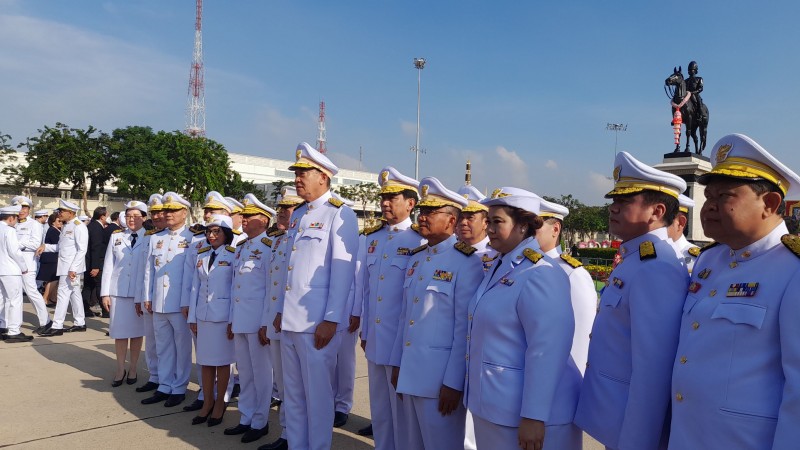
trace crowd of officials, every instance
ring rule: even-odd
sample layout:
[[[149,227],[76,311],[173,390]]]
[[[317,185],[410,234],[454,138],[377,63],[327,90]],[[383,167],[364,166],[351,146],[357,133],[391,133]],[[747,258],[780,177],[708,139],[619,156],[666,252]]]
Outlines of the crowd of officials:
[[[194,345],[201,389],[198,399],[183,409],[198,411],[190,424],[221,424],[229,400],[238,394],[239,424],[224,431],[252,443],[268,433],[269,408],[279,402],[280,438],[260,449],[330,449],[333,426],[343,425],[351,408],[357,338],[368,362],[371,429],[377,449],[581,449],[584,431],[611,449],[791,449],[800,439],[800,243],[783,224],[785,197],[800,198],[800,177],[746,135],[728,135],[714,145],[711,171],[698,178],[706,194],[700,215],[704,233],[715,241],[701,250],[688,243],[683,234],[692,200],[682,195],[688,186],[682,178],[650,167],[623,151],[616,156],[609,210],[611,234],[621,239],[620,258],[598,300],[593,281],[578,260],[561,252],[561,228],[569,210],[522,189],[502,186],[486,197],[469,183],[454,192],[433,177],[417,181],[388,166],[379,173],[382,220],[359,232],[355,213],[329,187],[338,167],[304,142],[296,148],[295,187],[284,189],[274,210],[249,193],[241,202],[210,191],[204,202],[204,225],[186,226],[189,203],[173,191],[125,204],[124,226],[109,235],[101,269],[87,268],[88,227],[75,217],[79,207],[62,199],[57,214],[62,225],[57,243],[28,240],[25,226],[30,200],[20,196],[0,211],[0,286],[3,298],[2,329],[5,342],[25,342],[20,329],[23,290],[37,307],[40,336],[53,337],[85,329],[80,277],[94,277],[104,309],[110,313],[110,336],[116,341],[117,367],[112,385],[136,384],[139,353],[144,339],[148,378],[136,391],[153,393],[141,402],[173,407],[185,401]],[[52,322],[35,287],[35,254],[57,251],[58,298]],[[64,327],[68,306],[72,308],[73,326]]]

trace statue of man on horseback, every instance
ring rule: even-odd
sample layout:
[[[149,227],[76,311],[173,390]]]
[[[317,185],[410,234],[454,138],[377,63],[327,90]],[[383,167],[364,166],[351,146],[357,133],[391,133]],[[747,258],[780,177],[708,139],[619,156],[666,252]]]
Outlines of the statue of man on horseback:
[[[680,67],[674,68],[673,73],[665,81],[665,91],[670,98],[673,116],[672,122],[675,138],[675,152],[680,152],[681,123],[685,126],[686,134],[686,144],[684,152],[689,152],[689,136],[694,142],[695,153],[700,154],[705,149],[709,116],[707,108],[699,94],[703,91],[703,79],[697,76],[698,68],[696,61],[691,61],[688,68],[689,78],[685,81]],[[697,131],[699,127],[700,133],[700,142],[698,143]]]

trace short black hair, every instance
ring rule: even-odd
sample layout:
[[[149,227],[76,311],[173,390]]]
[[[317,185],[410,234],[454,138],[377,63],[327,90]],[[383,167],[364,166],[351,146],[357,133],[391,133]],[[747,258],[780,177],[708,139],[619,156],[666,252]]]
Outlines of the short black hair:
[[[112,213],[111,212],[110,219],[113,221],[117,221],[119,217],[120,213],[121,212],[116,211]]]
[[[107,208],[102,206],[95,208],[94,212],[93,213],[92,220],[98,220],[103,216],[107,215]]]
[[[650,190],[645,190],[640,192],[642,195],[643,203],[648,206],[662,203],[665,205],[665,213],[662,220],[665,227],[672,224],[679,210],[679,203],[677,198],[669,194],[662,192]],[[638,195],[636,194],[628,194],[632,196]]]
[[[551,224],[551,225],[556,222],[560,224],[560,226],[559,233],[557,237],[557,242],[561,242],[561,236],[563,232],[563,220],[560,219],[555,217],[543,217],[544,221],[545,222]]]
[[[16,214],[0,214],[0,221],[4,221],[11,217],[18,217],[18,215]]]
[[[402,196],[403,195],[404,199],[413,199],[415,203],[415,207],[418,202],[419,202],[419,198],[417,193],[414,191],[409,189],[405,189],[401,191]]]

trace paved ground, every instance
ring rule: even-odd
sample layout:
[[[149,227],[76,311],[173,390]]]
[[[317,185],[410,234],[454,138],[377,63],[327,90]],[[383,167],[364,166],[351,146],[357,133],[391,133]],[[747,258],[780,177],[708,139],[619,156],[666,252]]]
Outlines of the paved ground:
[[[168,448],[255,448],[278,438],[278,427],[274,425],[269,435],[254,443],[241,445],[237,437],[223,436],[224,428],[237,425],[239,417],[235,402],[230,405],[222,424],[211,429],[204,425],[192,426],[190,422],[195,413],[182,412],[181,406],[166,409],[163,404],[143,405],[138,402],[148,394],[135,393],[134,387],[124,384],[116,389],[109,386],[114,374],[114,342],[103,334],[107,329],[107,319],[87,319],[88,331],[51,338],[37,338],[26,344],[0,344],[0,447],[19,449],[64,448]],[[357,435],[355,431],[369,423],[370,416],[365,359],[358,357],[354,407],[346,427],[334,430],[333,448],[345,450],[373,449],[372,440]],[[30,334],[35,317],[29,304],[26,300],[23,332]],[[139,366],[139,386],[146,380],[146,372],[143,354]],[[601,450],[601,446],[587,437],[585,450]],[[198,387],[192,381],[186,402],[194,399]],[[270,424],[277,424],[277,412],[272,410]]]

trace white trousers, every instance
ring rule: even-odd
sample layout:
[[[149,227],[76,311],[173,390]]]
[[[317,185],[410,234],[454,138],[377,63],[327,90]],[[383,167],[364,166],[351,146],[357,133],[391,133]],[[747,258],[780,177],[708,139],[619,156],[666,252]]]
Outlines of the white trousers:
[[[153,313],[153,323],[158,359],[159,392],[169,394],[185,394],[191,372],[192,362],[192,353],[191,332],[181,312],[176,313]]]
[[[476,440],[478,449],[519,450],[518,427],[509,427],[492,423],[477,416],[473,416]],[[545,438],[543,444],[543,450],[582,450],[582,431],[573,424],[548,426],[545,427]]]
[[[286,410],[287,439],[290,443],[292,450],[327,450],[331,448],[334,413],[334,402],[332,385],[338,349],[343,332],[337,332],[326,347],[318,350],[314,347],[314,334],[282,331],[281,347],[283,367],[285,397],[282,405]]]
[[[466,412],[465,431],[464,450],[477,450],[477,445],[475,436],[474,423],[472,415],[468,409]]]
[[[380,365],[368,361],[369,401],[370,401],[371,421],[373,428],[373,436],[376,450],[393,450],[402,448],[399,432],[402,427],[401,422],[404,417],[399,400],[395,390],[391,383],[392,366]]]
[[[283,367],[281,353],[281,339],[271,339],[269,347],[273,372],[273,383],[277,391],[277,398],[283,399],[285,395],[284,393],[283,374]],[[281,427],[281,438],[286,439],[286,432],[285,411],[285,407],[279,407],[279,423]]]
[[[20,275],[5,275],[0,277],[0,294],[2,297],[0,300],[5,305],[3,313],[8,335],[19,335],[22,322],[23,311],[22,310],[22,283]]]
[[[335,411],[348,414],[352,410],[354,390],[356,362],[355,360],[358,332],[350,333],[344,330],[337,355],[337,360],[333,383],[334,389],[334,393]]]
[[[427,398],[404,394],[398,406],[402,409],[404,416],[402,430],[400,430],[401,442],[400,448],[412,450],[420,449],[455,450],[463,450],[465,430],[465,407],[460,402],[457,409],[449,415],[443,416],[438,410],[439,398]]]
[[[82,274],[79,274],[73,281],[66,275],[59,276],[59,280],[57,294],[57,303],[54,314],[52,328],[55,329],[63,329],[63,324],[69,307],[71,306],[74,326],[85,326],[85,319],[83,303],[81,292],[81,282]]]
[[[239,373],[240,392],[238,403],[238,408],[241,415],[239,424],[248,425],[255,429],[264,428],[268,423],[273,381],[273,370],[269,346],[262,346],[256,333],[235,333],[234,338],[236,360]]]
[[[204,396],[202,374],[202,366],[196,362],[194,366],[199,388],[197,400],[204,401]],[[235,383],[233,373],[233,365],[230,365],[231,369],[231,373],[224,397],[224,402],[230,402],[233,387]],[[189,330],[196,355],[197,349],[197,336]],[[215,378],[214,391],[214,396],[216,399],[217,391],[217,384]]]
[[[24,292],[33,306],[36,312],[38,320],[40,326],[45,326],[49,321],[49,313],[46,307],[45,302],[40,292],[38,291],[36,281],[36,271],[29,271],[22,275],[22,288]]]
[[[153,321],[153,313],[149,313],[142,305],[143,318],[144,320],[145,342],[145,358],[149,373],[148,382],[159,383],[158,368],[158,359]]]

